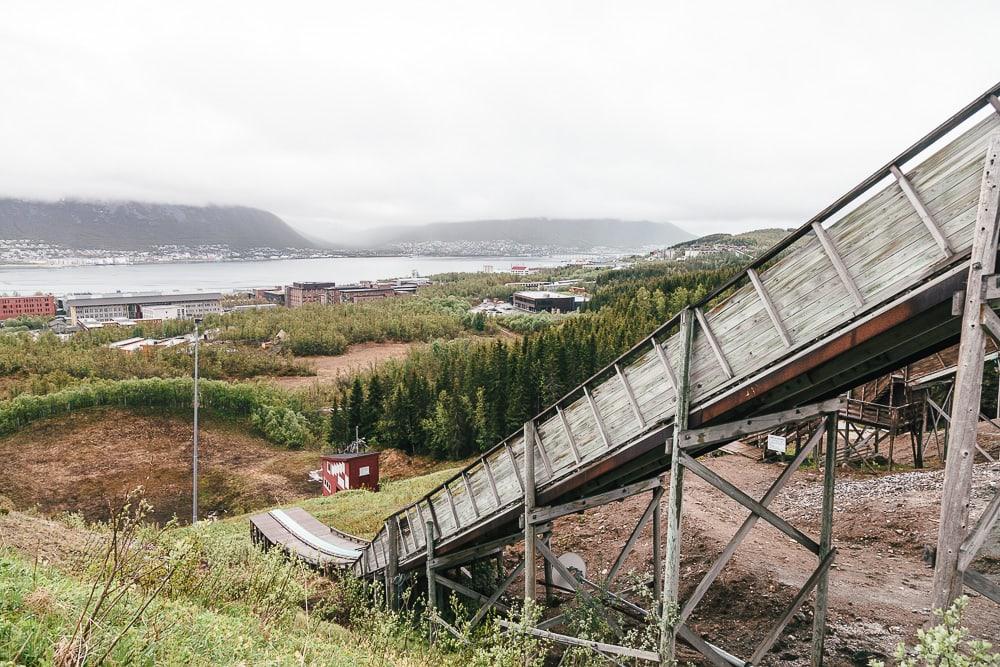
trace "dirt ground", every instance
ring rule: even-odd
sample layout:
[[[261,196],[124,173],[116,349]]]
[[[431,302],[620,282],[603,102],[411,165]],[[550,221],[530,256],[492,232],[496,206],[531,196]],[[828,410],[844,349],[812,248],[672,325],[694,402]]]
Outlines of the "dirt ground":
[[[36,423],[16,434],[0,440],[0,458],[4,463],[0,492],[21,509],[33,507],[46,514],[75,512],[90,520],[107,518],[108,504],[139,485],[144,487],[147,500],[154,506],[153,519],[164,522],[176,514],[182,521],[191,515],[191,424],[187,417],[112,409],[79,411],[71,416]],[[216,512],[223,516],[279,503],[318,492],[315,484],[307,481],[308,470],[318,467],[316,451],[295,452],[274,447],[261,438],[247,434],[234,425],[207,420],[200,433],[200,508],[202,513]]]
[[[927,618],[932,571],[922,560],[923,547],[936,541],[942,471],[935,469],[875,476],[838,468],[834,538],[837,556],[831,571],[828,652],[830,665],[865,665],[870,657],[890,656],[898,641],[911,641]],[[747,658],[816,565],[815,557],[780,532],[759,521],[693,614],[690,625],[707,639],[736,654]],[[681,600],[686,599],[749,512],[689,472],[684,479],[685,506],[683,519]],[[572,550],[584,557],[591,581],[602,580],[649,501],[649,493],[556,521],[552,541],[557,554]],[[818,539],[822,474],[799,470],[771,508],[814,539]],[[703,459],[710,468],[754,497],[761,497],[781,470],[780,465],[763,463],[734,454]],[[765,664],[809,664],[812,616],[809,601],[795,617]],[[1000,640],[1000,607],[974,594],[965,619],[977,637]],[[651,529],[647,526],[617,581],[620,588],[628,579],[630,569],[635,577],[650,576]],[[1000,464],[981,463],[977,468],[977,491],[972,514],[976,517],[1000,484]],[[983,571],[999,571],[1000,560],[976,564]],[[684,654],[685,659],[697,661],[696,654]]]
[[[419,343],[409,343],[389,342],[387,343],[367,343],[352,345],[343,355],[329,356],[300,357],[299,360],[311,365],[316,372],[316,376],[293,376],[268,378],[277,384],[289,388],[307,387],[316,384],[330,383],[359,371],[367,370],[386,361],[405,357]]]

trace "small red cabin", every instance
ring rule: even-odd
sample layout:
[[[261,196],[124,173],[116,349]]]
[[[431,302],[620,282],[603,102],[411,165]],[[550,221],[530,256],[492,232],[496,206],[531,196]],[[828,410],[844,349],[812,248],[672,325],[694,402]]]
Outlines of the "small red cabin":
[[[349,453],[321,455],[321,474],[324,496],[344,490],[364,488],[374,491],[379,491],[379,452],[368,452],[364,453]]]

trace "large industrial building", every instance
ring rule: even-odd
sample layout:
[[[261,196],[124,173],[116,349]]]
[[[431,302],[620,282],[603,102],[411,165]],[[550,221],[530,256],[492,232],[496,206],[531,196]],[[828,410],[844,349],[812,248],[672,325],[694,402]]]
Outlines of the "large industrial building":
[[[167,319],[178,318],[183,319],[204,317],[209,314],[222,312],[221,303],[222,294],[214,291],[182,294],[143,293],[103,295],[74,295],[66,297],[63,301],[63,305],[70,319],[71,324],[76,325],[81,319],[91,319],[101,322],[112,321],[116,318],[126,318],[131,320],[148,319],[164,319],[164,314],[169,313]]]
[[[576,298],[571,294],[543,291],[521,291],[513,294],[513,304],[515,308],[528,312],[543,312],[562,313],[571,312],[576,309]]]
[[[0,321],[21,316],[50,318],[56,314],[55,298],[50,294],[45,295],[19,296],[6,296],[0,297]]]

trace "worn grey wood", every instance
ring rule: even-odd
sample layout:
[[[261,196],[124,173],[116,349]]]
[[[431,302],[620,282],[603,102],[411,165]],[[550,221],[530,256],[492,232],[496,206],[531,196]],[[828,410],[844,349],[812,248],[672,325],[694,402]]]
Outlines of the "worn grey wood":
[[[447,501],[451,511],[456,527],[460,527],[462,526],[450,486],[446,482],[443,487]]]
[[[770,430],[786,424],[808,420],[827,413],[836,412],[845,408],[846,402],[842,396],[817,403],[738,421],[692,430],[682,430],[679,435],[682,449],[686,449],[730,442],[746,435]]]
[[[574,435],[566,417],[565,413],[561,408],[557,406],[557,413],[561,422],[566,438],[576,464],[579,464],[582,460],[578,446]]]
[[[826,231],[817,221],[812,226],[815,233],[820,242],[825,253],[837,272],[841,282],[848,292],[858,307],[864,306],[865,300],[847,269],[841,257]]]
[[[435,571],[433,566],[434,552],[434,539],[435,531],[433,521],[427,521],[424,525],[426,562],[425,567],[427,586],[427,608],[431,613],[435,613],[437,608],[437,587],[435,577]],[[429,639],[432,643],[434,639],[434,631],[432,625],[429,630]]]
[[[979,517],[975,526],[963,542],[959,559],[958,569],[963,572],[967,570],[976,557],[1000,518],[1000,492],[997,492]]]
[[[461,475],[467,495],[472,506],[476,518],[478,519],[481,515],[475,495],[467,473],[464,470]]]
[[[991,105],[998,114],[1000,114],[1000,99],[995,95],[989,95],[988,100]]]
[[[651,338],[651,343],[663,368],[664,373],[675,393],[678,391],[678,381],[676,376],[663,347],[655,338]]]
[[[528,455],[529,449],[526,444],[524,460],[524,497],[523,508],[524,516],[525,555],[524,592],[524,603],[534,602],[536,598],[536,576],[537,572],[536,563],[536,527],[530,518],[535,506],[536,489],[535,482],[534,455]],[[524,423],[523,432],[523,443],[530,443],[534,441],[535,435],[534,421],[530,420]]]
[[[752,268],[747,268],[747,274],[764,307],[768,314],[776,330],[786,347],[792,347],[792,342],[786,327],[772,301],[756,270]]]
[[[1000,136],[993,136],[985,156],[986,165],[983,175],[966,290],[966,302],[963,314],[946,462],[933,584],[932,609],[946,609],[962,592],[962,574],[958,567],[961,547],[969,530],[969,509],[985,350],[985,333],[981,321],[984,302],[981,288],[984,276],[994,273],[997,247],[998,216],[1000,208]]]
[[[385,587],[387,604],[390,610],[394,611],[398,609],[398,599],[396,587],[396,578],[398,573],[399,561],[399,525],[398,520],[386,522],[387,535],[388,539],[388,561],[385,570]]]
[[[988,304],[983,304],[981,315],[981,322],[990,336],[995,341],[1000,343],[1000,319]]]
[[[659,476],[651,479],[626,485],[610,491],[561,504],[556,506],[536,508],[526,515],[526,519],[535,525],[543,524],[563,516],[580,512],[612,502],[621,500],[647,491],[654,490],[662,486],[662,480]]]
[[[826,439],[823,488],[823,497],[821,515],[820,551],[819,556],[821,564],[830,554],[832,549],[836,459],[837,453],[837,413],[827,416],[824,424]],[[813,667],[821,667],[823,663],[827,613],[828,609],[828,569],[822,572],[817,583],[814,607],[813,632],[811,652],[811,662]]]
[[[664,489],[661,482],[660,491],[660,497],[654,505],[654,509],[652,519],[652,558],[653,580],[653,593],[654,603],[657,609],[662,601],[663,583],[663,570],[660,566],[662,559],[662,517],[661,502]]]
[[[735,553],[742,542],[760,519],[759,515],[751,512],[727,544],[686,601],[680,613],[680,621],[685,622]],[[776,498],[788,481],[815,449],[826,433],[825,428],[819,428],[810,438],[795,457],[775,480],[761,499],[760,504],[766,508]],[[837,447],[832,447],[834,454]]]
[[[515,454],[509,442],[504,442],[503,445],[506,451],[512,468],[513,468],[521,493],[523,494],[525,490],[525,486],[522,473],[517,463]]]
[[[796,595],[773,627],[765,637],[755,651],[748,662],[752,664],[759,664],[761,660],[771,649],[780,636],[785,627],[808,597],[812,590],[827,572],[835,557],[836,549],[831,549],[816,569]]]
[[[437,583],[453,590],[482,604],[489,602],[489,597],[469,587],[462,583],[436,573],[435,578]],[[501,603],[494,601],[494,606],[509,612],[509,608]]]
[[[748,664],[742,660],[722,651],[717,647],[706,641],[689,627],[685,624],[680,624],[677,633],[680,638],[705,657],[710,663],[716,667],[744,667]]]
[[[666,541],[663,568],[663,592],[661,598],[659,626],[660,632],[659,658],[662,664],[671,665],[675,660],[679,609],[678,602],[680,570],[682,492],[684,469],[678,462],[681,450],[679,433],[687,428],[690,402],[691,361],[694,330],[694,324],[691,308],[686,308],[680,314],[681,363],[673,435],[670,445],[671,463],[668,491]]]
[[[997,604],[1000,604],[1000,586],[978,571],[970,569],[964,573],[964,581],[969,587]]]
[[[430,620],[433,620],[432,627],[434,623],[444,628],[453,636],[464,644],[468,645],[469,641],[461,632],[435,612],[431,611],[429,614]]]
[[[500,619],[497,624],[506,629],[521,632],[560,643],[588,648],[600,653],[640,659],[653,662],[658,662],[658,653],[638,649],[582,639],[532,627],[527,627]]]
[[[435,569],[448,569],[474,561],[516,542],[522,538],[521,532],[480,543],[461,550],[435,557],[432,564]]]
[[[663,493],[662,482],[657,478],[657,487],[653,489],[651,500],[642,514],[605,578],[604,589],[608,589],[634,547],[644,528],[650,520],[659,504]]]
[[[495,604],[514,580],[524,569],[524,562],[522,559],[517,565],[498,586],[494,592],[480,607],[470,621],[469,625],[470,629],[475,628],[478,624]]]
[[[704,336],[707,340],[719,364],[723,371],[730,380],[735,376],[733,370],[708,322],[700,308],[694,308],[693,310]]]
[[[904,194],[917,212],[927,229],[946,257],[952,256],[954,251],[927,207],[904,174],[893,164],[890,170]]]
[[[767,508],[752,498],[703,464],[681,450],[677,462],[717,488],[731,498],[735,500],[801,545],[815,554],[819,553],[820,549],[819,545],[809,537]]]
[[[487,457],[483,457],[482,462],[483,468],[487,477],[488,483],[495,502],[496,507],[499,508],[503,503],[500,495],[498,489],[492,466]]]
[[[615,371],[622,385],[622,388],[628,397],[629,403],[635,415],[639,428],[644,430],[646,423],[635,397],[633,390],[619,365],[615,363]]]
[[[591,393],[587,387],[584,387],[584,393],[591,410],[592,416],[600,434],[602,442],[605,448],[611,448],[611,442],[597,406]]]
[[[534,429],[534,443],[538,450],[545,470],[547,480],[553,477],[553,470],[551,461],[543,443],[539,432],[536,426]]]

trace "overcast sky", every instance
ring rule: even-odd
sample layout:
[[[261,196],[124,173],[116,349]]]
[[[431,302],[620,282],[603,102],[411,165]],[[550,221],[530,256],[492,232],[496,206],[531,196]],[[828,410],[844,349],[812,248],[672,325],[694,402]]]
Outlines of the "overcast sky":
[[[44,198],[76,197],[251,205],[271,210],[304,230],[335,238],[341,230],[385,224],[528,216],[628,218],[678,222],[694,233],[798,225],[1000,78],[1000,2],[617,2],[553,1],[203,2],[3,1],[0,10],[0,196]]]

